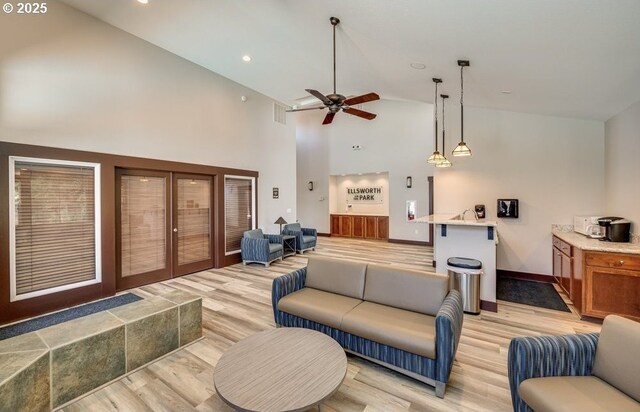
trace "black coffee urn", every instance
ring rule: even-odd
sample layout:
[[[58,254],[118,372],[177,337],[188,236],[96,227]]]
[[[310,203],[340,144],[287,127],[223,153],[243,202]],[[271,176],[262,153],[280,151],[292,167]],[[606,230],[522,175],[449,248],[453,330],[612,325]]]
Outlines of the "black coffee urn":
[[[630,229],[631,223],[630,221],[620,217],[603,217],[598,219],[598,223],[605,231],[603,240],[613,242],[630,242]]]

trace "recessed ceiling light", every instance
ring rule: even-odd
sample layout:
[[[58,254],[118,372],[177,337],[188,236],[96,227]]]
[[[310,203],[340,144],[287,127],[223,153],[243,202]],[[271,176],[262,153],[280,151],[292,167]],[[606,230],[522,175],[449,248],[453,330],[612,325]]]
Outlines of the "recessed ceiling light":
[[[361,176],[362,174],[363,173],[358,173],[358,176]]]
[[[137,0],[139,3],[144,4],[148,4],[148,0]]]
[[[502,90],[501,93],[504,94],[512,94],[512,91],[510,90]]]
[[[418,62],[412,62],[411,64],[410,62],[410,67],[411,67],[418,70],[422,70],[426,68],[426,65],[422,63]]]
[[[248,55],[244,55],[242,58],[243,61],[245,62],[249,62],[253,59]]]

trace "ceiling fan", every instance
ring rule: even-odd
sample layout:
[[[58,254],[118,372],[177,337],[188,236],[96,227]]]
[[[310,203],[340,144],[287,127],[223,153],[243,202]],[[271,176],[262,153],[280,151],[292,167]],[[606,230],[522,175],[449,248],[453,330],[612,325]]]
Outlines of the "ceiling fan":
[[[296,112],[301,111],[323,109],[327,108],[329,111],[323,121],[322,125],[330,124],[333,120],[334,116],[340,111],[369,120],[373,120],[376,116],[375,114],[354,108],[352,106],[372,101],[379,100],[378,94],[372,92],[364,95],[348,98],[343,95],[336,93],[336,45],[335,41],[336,27],[341,21],[335,17],[331,17],[330,21],[333,27],[333,93],[326,96],[314,89],[304,89],[309,93],[321,101],[325,106],[287,110],[287,112]]]

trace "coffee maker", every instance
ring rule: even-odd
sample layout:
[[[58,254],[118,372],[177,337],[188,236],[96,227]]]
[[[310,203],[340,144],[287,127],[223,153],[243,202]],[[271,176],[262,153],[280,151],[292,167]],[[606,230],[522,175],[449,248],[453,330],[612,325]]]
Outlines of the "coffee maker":
[[[631,223],[630,221],[620,217],[603,217],[598,219],[598,224],[604,228],[604,238],[600,240],[614,242],[630,242],[630,229]]]

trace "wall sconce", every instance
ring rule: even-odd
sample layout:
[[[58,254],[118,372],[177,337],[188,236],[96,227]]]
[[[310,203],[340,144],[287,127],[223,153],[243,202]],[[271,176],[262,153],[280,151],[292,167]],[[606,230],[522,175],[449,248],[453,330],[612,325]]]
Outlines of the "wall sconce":
[[[406,181],[406,187],[408,188],[412,188],[412,178],[411,176],[407,176]]]
[[[308,189],[309,191],[313,191],[314,186],[313,181],[309,181],[308,184]]]

